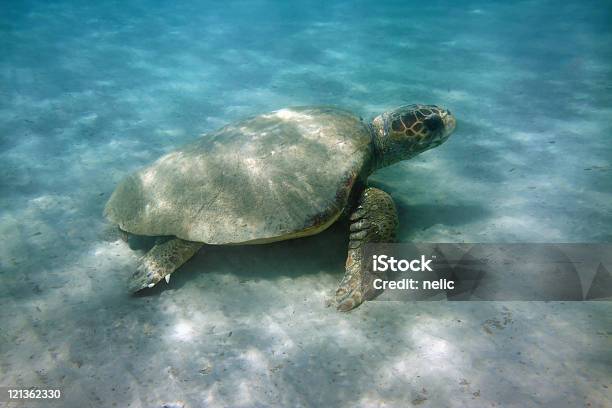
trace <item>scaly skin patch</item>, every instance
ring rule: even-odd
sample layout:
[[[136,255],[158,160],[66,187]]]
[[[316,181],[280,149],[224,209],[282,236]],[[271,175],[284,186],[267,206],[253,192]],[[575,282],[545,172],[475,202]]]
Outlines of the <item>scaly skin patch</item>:
[[[377,278],[385,278],[371,272],[367,266],[364,257],[364,251],[366,243],[385,242],[393,242],[398,224],[397,212],[391,196],[378,188],[366,188],[360,197],[359,204],[351,216],[350,237],[345,276],[340,283],[335,295],[336,308],[341,311],[348,311],[358,306],[366,300],[372,299],[382,292],[373,288],[373,281]]]
[[[136,292],[143,289],[152,287],[165,277],[168,281],[171,274],[193,256],[203,245],[202,243],[187,241],[179,239],[173,239],[161,244],[156,245],[141,259],[141,263],[136,272],[132,276],[129,286],[130,292]]]

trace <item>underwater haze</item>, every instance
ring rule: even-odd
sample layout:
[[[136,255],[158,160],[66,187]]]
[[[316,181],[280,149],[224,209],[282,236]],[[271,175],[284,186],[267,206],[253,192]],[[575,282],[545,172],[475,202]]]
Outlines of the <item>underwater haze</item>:
[[[612,243],[612,4],[608,1],[246,1],[101,1],[5,1],[0,9],[0,386],[61,387],[64,396],[61,402],[14,403],[10,406],[117,407],[319,407],[612,407],[612,304],[608,301],[571,302],[367,302],[348,314],[325,306],[344,273],[348,226],[340,223],[313,237],[257,246],[205,247],[166,283],[136,297],[127,292],[127,282],[144,250],[129,248],[101,212],[120,179],[197,136],[246,117],[290,106],[331,105],[349,109],[365,119],[407,103],[435,103],[449,108],[457,118],[457,130],[444,145],[376,173],[369,181],[392,195],[400,217],[400,242],[470,242]]]

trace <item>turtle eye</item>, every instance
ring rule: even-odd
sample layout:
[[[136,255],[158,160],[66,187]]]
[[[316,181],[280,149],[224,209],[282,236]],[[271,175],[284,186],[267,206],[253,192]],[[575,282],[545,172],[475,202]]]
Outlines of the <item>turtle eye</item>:
[[[433,114],[425,118],[423,121],[424,124],[429,131],[433,133],[442,130],[444,126],[444,123],[441,117],[437,114]]]

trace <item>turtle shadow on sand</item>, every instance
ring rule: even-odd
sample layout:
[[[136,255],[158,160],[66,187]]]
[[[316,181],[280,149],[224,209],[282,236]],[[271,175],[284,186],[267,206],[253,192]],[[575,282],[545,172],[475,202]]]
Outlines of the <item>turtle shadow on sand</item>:
[[[137,297],[155,296],[169,289],[179,289],[195,279],[207,279],[199,276],[203,274],[232,275],[240,282],[265,280],[270,281],[286,278],[294,279],[306,275],[312,275],[322,272],[336,274],[339,281],[344,271],[348,238],[349,220],[340,220],[322,233],[308,237],[258,245],[206,245],[190,260],[175,273],[169,283],[165,283],[134,293]],[[155,237],[134,237],[130,236],[130,247],[144,253],[155,244]]]

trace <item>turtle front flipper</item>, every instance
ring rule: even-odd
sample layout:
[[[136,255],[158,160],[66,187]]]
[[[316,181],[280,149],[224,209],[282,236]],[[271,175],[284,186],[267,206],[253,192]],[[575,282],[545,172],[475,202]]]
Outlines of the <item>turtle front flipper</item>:
[[[194,255],[203,245],[203,243],[187,241],[176,238],[154,246],[146,255],[141,258],[140,265],[137,270],[132,276],[130,281],[129,288],[131,292],[136,292],[143,289],[152,287],[158,282],[164,278],[168,281],[171,274]]]
[[[359,199],[359,204],[351,216],[350,235],[348,254],[345,275],[335,293],[335,301],[337,309],[341,311],[348,311],[358,306],[366,300],[372,299],[383,291],[373,289],[373,283],[374,279],[381,276],[376,276],[367,268],[364,251],[366,244],[380,242],[394,242],[398,221],[397,212],[391,196],[378,188],[366,188]]]

